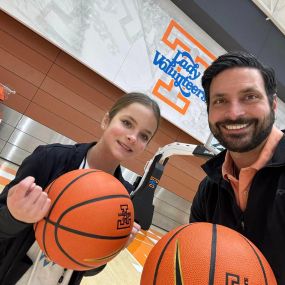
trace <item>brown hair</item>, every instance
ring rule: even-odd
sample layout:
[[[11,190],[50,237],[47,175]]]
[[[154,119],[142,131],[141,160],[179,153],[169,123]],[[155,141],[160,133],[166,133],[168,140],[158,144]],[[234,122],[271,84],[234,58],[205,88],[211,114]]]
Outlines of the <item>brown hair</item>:
[[[155,131],[156,132],[159,126],[161,114],[160,113],[160,109],[156,101],[155,101],[145,94],[136,92],[132,92],[124,95],[117,100],[108,113],[110,121],[112,120],[119,111],[130,105],[134,103],[138,103],[150,108],[152,110],[157,122],[157,127]]]

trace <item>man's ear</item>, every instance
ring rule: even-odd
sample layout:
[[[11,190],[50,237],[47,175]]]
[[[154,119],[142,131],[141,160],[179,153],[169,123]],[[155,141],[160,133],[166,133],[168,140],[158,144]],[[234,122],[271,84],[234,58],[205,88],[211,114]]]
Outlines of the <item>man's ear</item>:
[[[275,93],[273,96],[272,108],[276,114],[277,108],[277,96]]]
[[[103,118],[101,122],[101,126],[102,130],[104,130],[108,127],[110,120],[109,113],[106,113]]]

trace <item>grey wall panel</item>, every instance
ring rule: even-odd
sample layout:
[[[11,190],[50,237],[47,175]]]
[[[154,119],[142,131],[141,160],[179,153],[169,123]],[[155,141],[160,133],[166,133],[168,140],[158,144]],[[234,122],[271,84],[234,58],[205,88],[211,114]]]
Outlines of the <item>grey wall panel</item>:
[[[170,218],[179,224],[183,224],[188,222],[189,220],[189,213],[182,211],[178,208],[176,207],[171,204],[172,201],[171,200],[166,202],[160,200],[156,198],[154,200],[155,212],[162,214],[160,215],[166,216]],[[190,203],[189,205],[189,212],[190,210]]]
[[[5,122],[7,124],[13,127],[16,127],[18,123],[23,115],[20,113],[4,105],[2,107],[3,115],[3,119]]]
[[[74,144],[75,142],[64,136],[21,114],[15,111],[4,105],[2,105],[3,116],[3,120],[0,126],[0,149],[1,151],[0,156],[5,159],[17,164],[21,164],[24,158],[30,154],[39,145],[50,143],[59,143]]]
[[[9,143],[18,147],[30,153],[34,151],[35,148],[40,145],[46,144],[46,143],[21,131],[17,129],[15,129],[12,134],[8,141]]]
[[[1,152],[6,143],[4,140],[0,139],[0,152]]]
[[[29,152],[26,151],[20,148],[9,143],[6,143],[0,154],[1,158],[3,158],[14,163],[18,165],[20,165],[25,158],[29,155]]]
[[[53,143],[57,142],[58,143],[64,143],[68,144],[71,143],[71,144],[75,143],[74,141],[66,137],[65,137],[58,133],[39,123],[31,119],[26,116],[23,116],[17,126],[17,128],[23,132],[40,140],[46,143]]]
[[[190,206],[190,202],[176,195],[172,192],[168,191],[167,190],[163,188],[158,186],[155,192],[155,197],[160,201],[169,203],[169,201],[171,201],[171,205],[173,205],[173,207],[177,208],[181,211],[186,212],[184,213],[189,213]]]
[[[169,231],[179,226],[180,226],[180,224],[166,216],[163,215],[155,211],[154,214],[152,223],[156,226],[157,226],[167,231]]]
[[[2,121],[0,125],[0,138],[5,141],[7,141],[10,137],[11,135],[14,130],[15,129],[11,126],[5,123],[5,121]]]

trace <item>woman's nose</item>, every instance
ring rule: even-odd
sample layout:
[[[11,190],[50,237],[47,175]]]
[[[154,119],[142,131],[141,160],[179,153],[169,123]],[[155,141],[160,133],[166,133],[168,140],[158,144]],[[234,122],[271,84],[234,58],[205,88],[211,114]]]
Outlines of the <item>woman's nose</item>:
[[[135,134],[129,134],[128,136],[127,134],[128,141],[132,142],[130,143],[135,143],[137,139]]]

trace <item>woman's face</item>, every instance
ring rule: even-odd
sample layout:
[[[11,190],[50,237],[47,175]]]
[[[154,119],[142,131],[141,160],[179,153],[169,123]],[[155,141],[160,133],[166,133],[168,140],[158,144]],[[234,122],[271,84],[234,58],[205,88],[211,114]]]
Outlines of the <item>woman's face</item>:
[[[104,118],[103,123],[104,132],[101,140],[111,153],[116,160],[121,161],[130,159],[142,153],[155,132],[158,123],[154,114],[151,108],[139,103],[132,103],[119,111],[111,120],[107,114]]]

